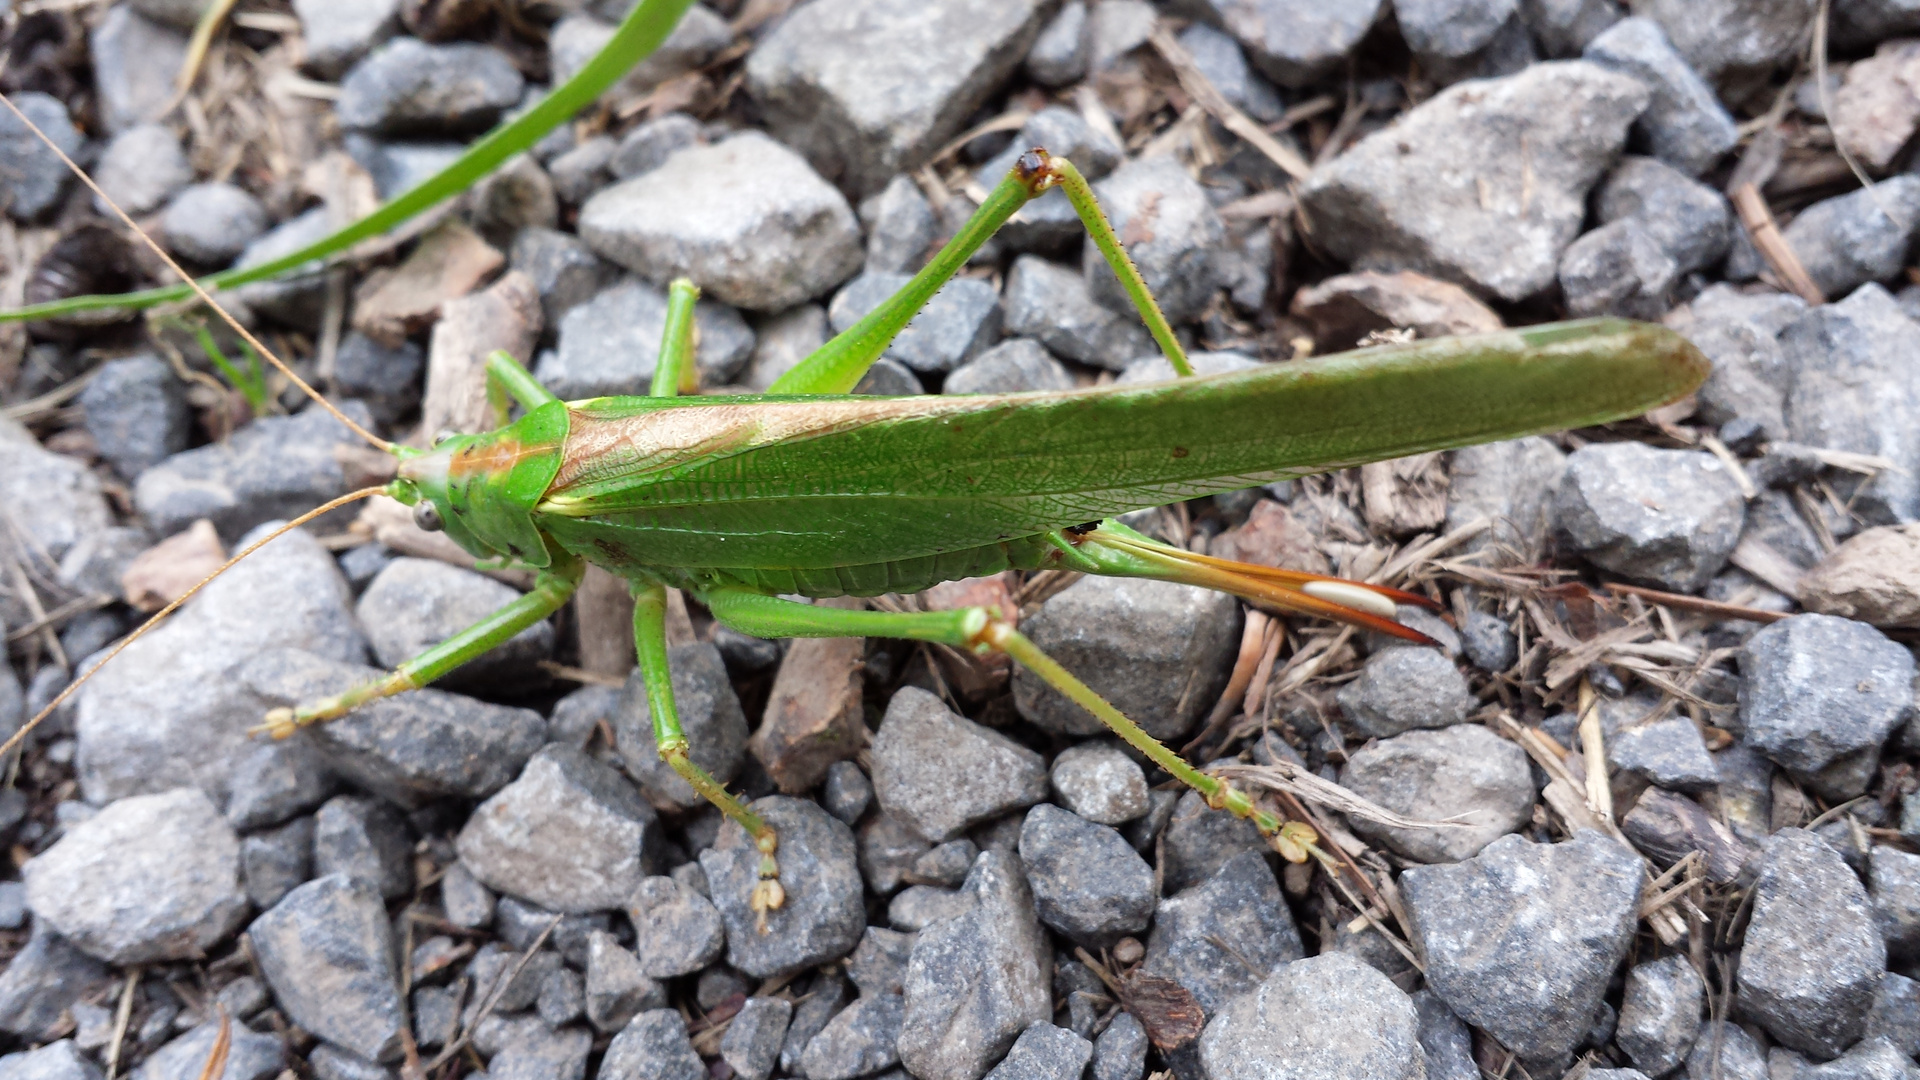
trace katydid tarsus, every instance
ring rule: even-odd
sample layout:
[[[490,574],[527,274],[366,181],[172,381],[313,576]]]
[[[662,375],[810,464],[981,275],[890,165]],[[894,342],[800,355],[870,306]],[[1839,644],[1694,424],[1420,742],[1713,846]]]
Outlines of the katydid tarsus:
[[[1054,569],[1176,582],[1228,592],[1269,610],[1324,617],[1426,643],[1427,638],[1395,621],[1396,604],[1432,604],[1400,590],[1202,556],[1146,537],[1113,520],[1116,514],[1386,458],[1621,419],[1674,399],[1696,387],[1709,371],[1705,359],[1678,335],[1659,327],[1605,318],[1378,348],[1195,378],[1179,343],[1074,166],[1037,148],[1023,156],[962,229],[900,292],[802,361],[761,396],[682,396],[695,387],[692,282],[675,281],[650,396],[561,402],[510,356],[496,352],[484,367],[497,430],[439,437],[428,450],[367,437],[397,458],[397,476],[383,490],[476,557],[534,571],[530,592],[373,682],[333,698],[269,712],[259,730],[281,738],[381,697],[424,686],[559,610],[593,562],[631,583],[637,653],[661,758],[749,834],[761,856],[751,903],[765,931],[784,903],[775,832],[691,758],[670,687],[666,632],[667,588],[680,588],[704,604],[720,624],[757,637],[874,636],[1006,654],[1097,717],[1158,766],[1200,792],[1211,806],[1251,820],[1277,851],[1294,862],[1320,853],[1311,827],[1282,819],[1160,744],[989,608],[907,613],[815,606],[785,597],[877,596],[1005,570]],[[926,301],[1030,198],[1061,186],[1179,377],[1170,382],[1043,393],[894,398],[847,394]]]

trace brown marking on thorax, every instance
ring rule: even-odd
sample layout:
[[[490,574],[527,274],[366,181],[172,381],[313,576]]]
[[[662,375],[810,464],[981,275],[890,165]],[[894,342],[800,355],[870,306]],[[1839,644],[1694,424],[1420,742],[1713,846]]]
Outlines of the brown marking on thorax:
[[[499,438],[465,448],[451,457],[448,467],[449,480],[470,480],[476,477],[495,477],[504,476],[529,457],[546,452],[550,447],[530,447],[513,438]]]

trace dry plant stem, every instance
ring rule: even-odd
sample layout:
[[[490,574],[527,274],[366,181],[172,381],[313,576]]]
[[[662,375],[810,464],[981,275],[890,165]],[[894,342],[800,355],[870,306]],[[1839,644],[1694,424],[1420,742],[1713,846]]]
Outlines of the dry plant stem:
[[[177,77],[174,96],[161,112],[162,116],[170,113],[180,105],[192,88],[204,63],[214,36],[235,5],[237,0],[214,0],[200,16],[190,41],[185,60]]]
[[[220,1080],[224,1077],[227,1060],[230,1052],[232,1033],[232,1020],[223,1007],[220,1011],[220,1026],[206,1062],[199,1075],[198,1080]]]
[[[1579,725],[1585,767],[1586,793],[1589,807],[1595,815],[1608,822],[1613,821],[1613,806],[1607,771],[1604,737],[1599,714],[1597,697],[1589,680],[1582,678],[1578,693]]]
[[[1311,166],[1298,154],[1281,143],[1262,126],[1236,107],[1212,84],[1164,22],[1156,25],[1149,41],[1174,70],[1183,90],[1198,104],[1230,131],[1254,147],[1295,180],[1305,180],[1311,172]]]
[[[369,487],[341,496],[301,515],[232,556],[217,569],[157,612],[124,639],[105,657],[63,690],[46,706],[0,746],[0,760],[22,743],[33,730],[64,703],[98,671],[231,567],[281,536],[344,505],[385,493],[385,487]]]
[[[266,359],[308,397],[319,404],[348,429],[378,448],[390,451],[392,444],[368,431],[336,408],[302,379],[271,350],[215,300],[200,283],[191,276],[143,230],[98,185],[93,178],[52,141],[15,105],[10,96],[0,93],[0,100],[21,124],[57,155],[94,195],[110,208],[118,219],[131,231],[185,283],[199,299],[216,313],[250,346]]]
[[[541,948],[562,919],[563,915],[555,914],[508,973],[488,988],[486,1001],[472,1023],[450,1044],[426,1066],[424,1071],[431,1072],[453,1058],[470,1042],[473,1032],[490,1017],[507,988],[524,970],[532,958]]]
[[[1626,596],[1635,596],[1656,605],[1729,619],[1736,619],[1761,623],[1771,623],[1788,617],[1788,613],[1768,611],[1747,606],[1727,603],[1620,583],[1608,583],[1603,587],[1609,592]]]
[[[1746,229],[1756,249],[1788,288],[1811,306],[1825,304],[1825,298],[1783,236],[1773,215],[1756,185],[1749,182],[1738,185],[1730,194],[1741,223]]]

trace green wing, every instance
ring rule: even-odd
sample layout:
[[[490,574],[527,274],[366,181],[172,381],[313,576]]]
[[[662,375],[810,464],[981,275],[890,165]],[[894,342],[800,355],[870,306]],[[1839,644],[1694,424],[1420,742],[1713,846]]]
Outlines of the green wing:
[[[1058,393],[908,398],[605,398],[575,404],[565,466],[538,509],[561,535],[591,532],[656,566],[794,568],[874,563],[959,551],[1142,508],[1376,460],[1604,422],[1641,413],[1693,390],[1711,369],[1700,353],[1678,335],[1656,325],[1601,319],[1386,347],[1171,382]]]

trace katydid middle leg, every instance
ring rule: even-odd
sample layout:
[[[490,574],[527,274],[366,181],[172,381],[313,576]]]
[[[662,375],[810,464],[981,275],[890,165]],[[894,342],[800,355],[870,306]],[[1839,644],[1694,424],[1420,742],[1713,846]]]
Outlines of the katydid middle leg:
[[[768,387],[769,394],[837,394],[850,392],[886,348],[930,299],[1025,203],[1055,186],[1063,189],[1095,244],[1119,279],[1150,332],[1179,376],[1193,375],[1193,370],[1163,313],[1101,209],[1087,181],[1070,162],[1036,149],[1022,156],[962,227],[905,286],[849,328],[820,347]]]
[[[1210,806],[1251,821],[1276,851],[1293,862],[1304,862],[1317,835],[1304,823],[1288,822],[1256,806],[1245,792],[1199,770],[1152,736],[1046,654],[1004,618],[983,607],[931,612],[854,611],[803,604],[738,587],[715,587],[700,595],[718,621],[734,630],[758,637],[881,637],[934,642],[961,649],[1006,654],[1093,715],[1165,771],[1202,794]]]

